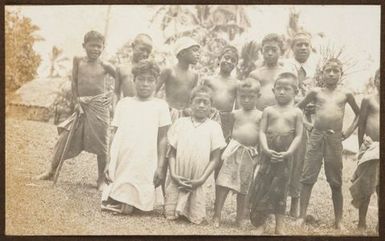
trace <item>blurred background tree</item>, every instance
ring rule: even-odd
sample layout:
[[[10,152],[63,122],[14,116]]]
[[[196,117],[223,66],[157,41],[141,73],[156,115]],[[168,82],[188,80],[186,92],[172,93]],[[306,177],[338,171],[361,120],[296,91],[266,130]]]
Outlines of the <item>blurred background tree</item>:
[[[154,26],[158,26],[162,30],[165,41],[164,42],[165,45],[172,46],[179,37],[188,36],[193,38],[201,44],[201,58],[198,64],[193,67],[200,71],[200,75],[212,75],[217,68],[218,58],[219,54],[223,47],[234,42],[235,38],[251,27],[250,21],[245,11],[245,7],[236,5],[229,6],[225,5],[218,6],[208,5],[184,6],[173,5],[169,6],[161,6],[155,12],[151,22]]]
[[[40,36],[36,35],[36,33],[40,28],[32,23],[31,19],[20,15],[20,13],[16,11],[11,11],[5,10],[5,56],[6,60],[5,63],[6,89],[7,93],[15,91],[25,83],[34,79],[37,75],[37,69],[41,61],[41,57],[34,51],[33,46],[35,42],[43,40]]]

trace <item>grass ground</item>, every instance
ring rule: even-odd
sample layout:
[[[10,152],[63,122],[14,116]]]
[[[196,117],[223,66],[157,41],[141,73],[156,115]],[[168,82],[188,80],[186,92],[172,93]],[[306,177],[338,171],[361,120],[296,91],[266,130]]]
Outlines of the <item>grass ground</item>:
[[[162,206],[157,206],[154,212],[144,213],[137,212],[130,216],[117,216],[100,211],[100,205],[101,193],[96,190],[95,185],[97,172],[96,157],[87,153],[83,153],[74,159],[65,162],[57,185],[53,187],[51,182],[45,181],[32,181],[31,177],[40,173],[49,165],[49,159],[57,137],[56,128],[53,124],[7,118],[6,123],[6,226],[6,234],[11,235],[139,235],[256,235],[253,226],[249,223],[244,230],[237,229],[233,223],[235,216],[235,195],[230,195],[226,201],[223,213],[224,224],[219,228],[214,228],[211,219],[213,212],[213,206],[214,192],[208,193],[207,213],[210,218],[207,225],[193,225],[183,220],[175,221],[168,221],[162,215]],[[304,227],[293,226],[294,220],[288,217],[284,218],[287,228],[286,235],[359,235],[356,228],[358,216],[357,210],[350,203],[351,197],[348,189],[350,185],[350,178],[356,166],[353,155],[344,155],[344,162],[343,190],[344,198],[344,225],[346,229],[342,231],[336,231],[332,227],[334,217],[330,190],[322,171],[318,181],[314,187],[308,211],[315,219],[312,224]],[[375,230],[378,218],[377,198],[375,194],[370,203],[367,219],[369,231],[365,234],[371,236],[378,235]],[[266,235],[274,235],[274,222],[270,220],[267,227]]]

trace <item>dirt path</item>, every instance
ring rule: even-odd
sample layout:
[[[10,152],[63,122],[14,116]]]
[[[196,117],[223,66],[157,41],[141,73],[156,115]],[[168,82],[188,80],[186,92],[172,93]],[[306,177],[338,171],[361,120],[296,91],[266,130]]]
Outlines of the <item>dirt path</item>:
[[[53,188],[51,182],[43,181],[32,181],[31,177],[38,174],[47,167],[49,158],[57,137],[55,125],[45,123],[29,121],[23,121],[7,118],[6,124],[6,234],[13,235],[61,235],[65,234],[84,235],[183,235],[255,235],[252,224],[248,224],[245,230],[237,229],[233,223],[235,216],[235,195],[230,195],[225,205],[223,213],[224,224],[219,228],[214,228],[211,221],[206,225],[193,225],[182,220],[174,222],[166,220],[162,215],[162,209],[159,205],[154,212],[144,213],[136,213],[131,216],[116,216],[100,211],[100,202],[101,194],[94,188],[97,172],[96,159],[93,155],[84,153],[72,160],[68,160],[64,165],[57,186]],[[305,227],[294,227],[292,218],[286,217],[287,235],[357,235],[357,210],[350,205],[351,197],[348,189],[350,185],[349,180],[354,170],[355,164],[351,156],[344,159],[344,221],[345,231],[336,231],[330,227],[333,222],[333,209],[330,190],[322,173],[317,184],[315,185],[308,213],[313,215],[316,219],[314,223]],[[377,197],[373,195],[368,212],[368,235],[377,235],[375,228],[377,221]],[[210,218],[213,213],[213,192],[207,196],[209,200],[207,210]],[[266,235],[273,235],[273,222],[269,221]]]

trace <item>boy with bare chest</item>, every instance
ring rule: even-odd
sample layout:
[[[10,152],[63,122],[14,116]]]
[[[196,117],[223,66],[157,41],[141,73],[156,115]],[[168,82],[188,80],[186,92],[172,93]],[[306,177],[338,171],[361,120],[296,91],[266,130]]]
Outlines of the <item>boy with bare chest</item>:
[[[187,37],[183,37],[177,40],[175,50],[178,62],[175,66],[164,69],[161,73],[159,81],[157,84],[155,92],[158,92],[163,85],[165,85],[165,90],[166,100],[169,104],[172,120],[173,121],[184,115],[182,111],[189,106],[190,95],[192,90],[196,85],[198,80],[198,74],[190,70],[190,65],[196,64],[199,59],[200,54],[199,51],[200,47],[199,44],[192,39]]]
[[[279,73],[283,72],[283,66],[278,60],[282,53],[283,47],[283,42],[281,38],[278,34],[267,34],[262,41],[262,52],[264,60],[264,65],[251,72],[249,76],[254,79],[259,80],[261,87],[261,96],[257,104],[257,109],[263,111],[265,107],[271,106],[276,104],[274,93],[272,91],[275,80]]]
[[[322,164],[322,159],[324,159],[325,171],[326,177],[332,191],[332,196],[335,218],[335,228],[340,229],[341,225],[343,208],[343,199],[341,187],[342,185],[342,149],[343,151],[342,141],[351,135],[357,125],[359,109],[352,93],[337,88],[337,85],[342,75],[342,64],[338,59],[332,58],[325,63],[322,72],[322,77],[325,84],[323,88],[310,91],[302,101],[297,105],[302,109],[311,102],[315,103],[316,112],[314,116],[314,123],[309,136],[305,158],[304,168],[302,173],[301,182],[303,184],[300,197],[300,218],[299,223],[303,223],[305,217],[313,185],[317,180]],[[356,116],[352,124],[343,132],[343,121],[346,103],[350,105]]]
[[[262,114],[263,113],[255,108],[256,104],[260,95],[259,91],[260,87],[259,83],[249,78],[241,82],[240,81],[237,89],[237,93],[241,109],[235,110],[231,113],[234,120],[234,124],[232,130],[232,138],[222,155],[223,164],[219,171],[216,181],[216,197],[215,202],[214,225],[218,227],[221,221],[221,212],[227,196],[230,190],[237,194],[237,213],[236,222],[241,228],[244,224],[249,205],[248,194],[249,187],[253,177],[253,171],[255,170],[258,141],[259,125]]]
[[[293,161],[293,155],[301,141],[303,126],[303,116],[301,110],[294,106],[294,97],[298,93],[297,78],[294,74],[285,72],[279,75],[274,85],[273,92],[277,101],[276,105],[265,108],[262,115],[259,134],[261,150],[260,165],[252,186],[250,190],[251,211],[250,218],[253,225],[257,228],[259,232],[263,232],[267,218],[271,212],[275,216],[275,234],[284,234],[283,217],[285,213],[287,192]]]
[[[54,154],[51,163],[50,169],[46,172],[34,178],[44,180],[51,180],[56,172],[60,162],[67,159],[72,158],[80,154],[83,150],[97,155],[98,165],[98,176],[97,185],[100,189],[104,181],[104,171],[108,150],[109,107],[112,100],[112,93],[108,91],[105,81],[106,74],[108,74],[115,78],[115,71],[111,65],[103,62],[99,58],[104,47],[104,37],[99,33],[95,31],[90,31],[85,35],[83,46],[87,54],[87,57],[74,57],[73,68],[72,92],[76,103],[75,113],[67,120],[58,126],[60,136],[54,150]]]
[[[219,62],[220,70],[218,75],[214,77],[207,80],[204,84],[210,87],[213,91],[213,107],[219,111],[221,120],[222,130],[225,138],[227,141],[230,136],[232,125],[232,115],[231,111],[234,109],[236,98],[236,92],[238,83],[237,79],[231,76],[231,72],[233,71],[236,66],[238,62],[238,52],[236,48],[232,46],[226,46],[222,52],[219,58]]]
[[[361,231],[365,231],[367,227],[366,222],[366,217],[370,199],[373,193],[377,191],[377,198],[379,201],[379,167],[380,157],[379,155],[380,151],[379,147],[380,135],[380,97],[379,93],[380,87],[380,71],[377,70],[374,81],[377,89],[377,93],[366,97],[362,100],[358,125],[358,140],[360,148],[358,158],[358,165],[352,179],[352,185],[350,188],[350,192],[352,196],[352,203],[354,207],[358,208],[359,216],[358,229]],[[378,223],[377,225],[377,232],[378,230]]]
[[[116,72],[116,78],[115,93],[119,100],[121,96],[125,97],[129,96],[130,98],[136,94],[133,80],[133,76],[131,72],[132,68],[142,60],[147,59],[150,55],[152,51],[153,45],[152,38],[148,35],[143,33],[139,33],[135,38],[132,44],[132,58],[130,62],[126,64],[117,67]]]

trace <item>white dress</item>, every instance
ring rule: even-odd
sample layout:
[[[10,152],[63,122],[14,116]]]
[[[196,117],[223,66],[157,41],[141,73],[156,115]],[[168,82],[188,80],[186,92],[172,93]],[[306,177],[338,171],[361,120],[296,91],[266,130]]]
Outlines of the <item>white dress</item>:
[[[153,179],[155,171],[157,167],[157,146],[158,128],[165,126],[170,125],[171,121],[167,103],[163,100],[154,98],[144,101],[139,100],[135,97],[127,97],[120,100],[117,105],[113,120],[111,125],[118,128],[112,142],[110,154],[109,173],[112,182],[103,190],[102,201],[106,200],[110,197],[115,200],[135,207],[144,211],[149,211],[153,210],[155,199],[155,188],[153,184]]]
[[[210,160],[210,154],[215,150],[222,148],[226,145],[223,135],[221,127],[218,123],[212,120],[208,119],[204,122],[195,126],[190,117],[182,117],[175,122],[170,128],[168,135],[169,144],[176,149],[176,158],[175,169],[176,175],[192,179],[197,179],[202,176]],[[192,222],[198,224],[202,222],[206,217],[206,198],[207,194],[205,189],[204,184],[191,192],[186,192],[178,189],[178,186],[171,180],[167,185],[166,189],[165,206],[165,214],[167,218],[173,219],[183,215]]]

